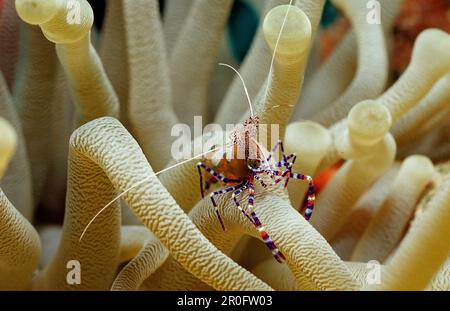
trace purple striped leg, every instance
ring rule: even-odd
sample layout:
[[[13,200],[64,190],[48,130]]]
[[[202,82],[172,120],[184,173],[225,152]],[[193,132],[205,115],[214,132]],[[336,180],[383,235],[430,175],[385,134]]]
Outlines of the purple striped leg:
[[[283,177],[287,176],[291,178],[302,180],[307,180],[308,182],[308,190],[307,205],[304,218],[308,221],[310,220],[315,204],[315,194],[314,183],[312,177],[305,175],[297,173],[293,173],[288,171],[273,171],[273,172],[276,176],[280,176]]]
[[[234,186],[220,190],[213,192],[210,194],[210,198],[213,204],[215,211],[220,223],[223,230],[225,231],[225,227],[222,219],[219,212],[217,204],[214,198],[214,196],[227,193],[233,191],[235,191],[245,186],[244,184],[241,184]]]
[[[246,216],[249,221],[253,223],[253,221],[252,219],[240,205],[239,200],[238,202],[237,196],[243,192],[244,190],[248,188],[248,186],[247,185],[243,185],[242,187],[233,193],[232,198],[235,204],[240,211]]]
[[[255,174],[254,173],[254,177],[259,183],[260,181],[261,186],[265,188],[267,187],[267,186],[261,178],[257,175],[256,176],[256,172],[254,172]]]
[[[272,149],[266,161],[270,161],[277,149],[280,148],[282,156],[282,160],[281,160],[275,164],[275,167],[281,168],[285,167],[288,171],[292,171],[292,167],[296,160],[296,155],[294,154],[290,154],[286,156],[283,143],[280,139],[275,146]],[[288,184],[289,180],[289,178],[285,179],[285,183],[284,187],[286,188]],[[274,181],[277,185],[281,180],[279,179]],[[288,162],[292,157],[292,162]],[[273,178],[273,174],[269,174],[271,175],[269,176]]]
[[[254,201],[254,186],[251,178],[247,185],[249,189],[248,209],[253,219],[253,222],[261,237],[266,245],[270,250],[275,259],[280,263],[282,263],[285,261],[285,257],[275,244],[266,231],[264,226],[261,223],[255,212],[253,207]]]
[[[284,160],[284,159],[278,162],[275,166],[279,168],[285,167],[287,170],[285,171],[287,176],[287,174],[292,172],[292,168],[295,163],[297,157],[295,154],[291,154],[286,157],[286,160]],[[288,176],[285,180],[284,188],[287,188],[290,177]],[[275,183],[279,183],[283,178],[279,178],[281,179],[276,180]],[[291,159],[292,157],[292,162],[287,162]]]
[[[283,160],[287,162],[286,157],[284,153],[284,149],[283,142],[280,140],[278,140],[278,141],[272,149],[269,154],[268,159],[267,157],[267,162],[269,162],[278,148],[280,148],[281,152],[282,152]]]
[[[203,199],[204,197],[203,179],[203,175],[201,171],[201,168],[205,169],[205,170],[213,176],[216,180],[221,181],[225,183],[234,183],[243,182],[240,180],[236,180],[230,179],[221,174],[220,174],[216,172],[212,169],[205,165],[201,162],[200,161],[197,165],[199,175],[200,179],[200,185],[201,195]]]

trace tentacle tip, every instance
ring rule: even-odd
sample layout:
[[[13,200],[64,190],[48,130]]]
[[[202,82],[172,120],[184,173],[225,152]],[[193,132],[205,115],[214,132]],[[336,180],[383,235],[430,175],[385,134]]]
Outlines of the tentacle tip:
[[[370,100],[366,100],[355,105],[349,113],[348,120],[348,126],[351,137],[359,143],[364,144],[373,144],[382,139],[389,130],[392,124],[392,116],[388,108],[376,101]]]
[[[264,21],[263,27],[264,35],[269,46],[274,50],[277,48],[277,53],[284,54],[286,55],[303,53],[309,46],[311,38],[312,29],[310,20],[302,10],[295,6],[289,5],[280,5],[269,11]]]
[[[430,28],[421,32],[418,37],[414,48],[412,58],[414,59],[412,60],[425,61],[427,65],[429,60],[435,58],[439,59],[441,66],[443,61],[448,59],[446,56],[450,48],[450,34],[440,29],[434,28]]]
[[[15,3],[16,11],[20,18],[27,23],[34,25],[38,25],[46,23],[54,17],[63,4],[63,0],[16,0]]]

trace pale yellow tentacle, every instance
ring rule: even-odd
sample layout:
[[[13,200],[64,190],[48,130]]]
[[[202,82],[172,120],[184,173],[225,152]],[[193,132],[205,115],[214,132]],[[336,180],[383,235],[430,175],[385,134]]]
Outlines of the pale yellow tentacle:
[[[15,131],[10,123],[4,119],[0,117],[0,138],[1,136],[0,145],[0,181],[7,170],[8,165],[16,150],[17,146],[17,139],[18,141],[17,135]]]
[[[264,83],[269,73],[272,53],[270,51],[264,38],[263,27],[263,23],[261,23],[250,50],[247,55],[241,67],[240,71],[246,83],[251,97],[256,97]],[[237,121],[235,117],[243,115],[248,111],[243,90],[239,79],[234,79],[228,91],[216,116],[215,121],[220,124],[233,124]],[[295,1],[295,6],[301,9],[307,16],[311,24],[311,38],[314,38],[322,15],[322,12],[325,0],[303,0],[301,1]],[[267,2],[262,16],[265,16],[272,9],[277,6],[287,4],[287,0],[272,0]],[[299,77],[303,76],[303,72],[301,72]]]
[[[382,24],[369,24],[367,20],[367,1],[363,0],[334,0],[333,2],[338,8],[342,10],[352,23],[358,44],[358,64],[354,79],[342,95],[333,101],[325,110],[321,112],[313,119],[328,127],[346,116],[352,106],[363,100],[374,99],[381,94],[385,87],[388,77],[388,56],[386,42],[384,35]]]
[[[40,243],[38,235],[32,226],[14,207],[7,198],[0,188],[0,290],[28,290],[31,286],[31,281],[34,271],[38,265],[40,253]],[[0,179],[2,178],[6,168],[16,149],[17,143],[17,136],[12,126],[5,120],[0,117]]]
[[[347,89],[351,84],[356,87],[357,80],[352,83],[357,67],[358,53],[358,47],[356,39],[355,31],[351,30],[342,40],[331,55],[319,68],[307,82],[292,120],[298,120],[311,118],[332,103],[344,93],[358,95],[356,90]],[[381,22],[388,45],[389,44],[392,28],[403,3],[403,0],[380,0],[381,8]],[[366,16],[369,11],[366,7],[360,15]],[[359,72],[370,70],[370,68],[358,68]],[[367,48],[364,53],[371,57]],[[360,80],[359,84],[363,81],[364,77],[360,76]],[[367,5],[367,0],[362,2]],[[365,63],[370,61],[368,58]],[[369,99],[364,97],[361,99]],[[366,93],[366,90],[361,91]]]
[[[375,216],[368,225],[366,230],[354,250],[351,260],[363,262],[373,260],[384,262],[385,260],[401,240],[403,233],[407,226],[413,214],[417,201],[427,185],[431,181],[435,171],[432,163],[428,158],[423,156],[414,155],[405,159],[387,197]]]
[[[165,12],[163,20],[164,32],[164,37],[166,44],[168,55],[172,52],[177,40],[180,33],[185,23],[195,0],[185,0],[181,1],[177,0],[170,0],[166,2]]]
[[[286,154],[296,153],[297,159],[291,171],[301,173],[305,175],[314,176],[317,168],[331,142],[331,138],[327,130],[319,124],[312,122],[296,122],[290,124],[287,128],[284,141]],[[300,184],[294,181],[289,183],[288,188],[290,198],[292,206],[296,209],[300,209],[302,203],[308,187],[308,183],[305,182]]]
[[[194,3],[185,24],[179,33],[178,38],[170,56],[170,69],[174,107],[178,117],[184,123],[192,126],[194,122],[194,116],[204,116],[206,119],[206,110],[208,89],[209,83],[212,73],[216,68],[216,60],[221,39],[233,2],[232,0],[199,0]]]
[[[450,177],[449,174],[434,196],[428,203],[429,208],[417,219],[393,256],[390,260],[382,274],[382,284],[370,286],[366,289],[393,290],[421,290],[425,289],[432,279],[439,271],[447,259],[450,251],[450,245],[445,237],[450,236]]]
[[[347,130],[335,144],[335,148],[339,150],[340,155],[348,161],[343,166],[326,186],[318,197],[315,212],[311,219],[313,225],[328,241],[332,240],[339,229],[345,222],[353,206],[371,185],[389,169],[394,162],[396,147],[393,137],[388,132],[391,125],[391,117],[389,111],[381,105],[372,101],[364,101],[353,107],[349,115]]]
[[[53,270],[50,275],[55,282],[60,282],[60,277],[54,278],[64,270],[61,264],[66,262],[68,257],[79,258],[91,280],[81,284],[83,288],[101,288],[110,286],[118,255],[119,213],[117,206],[111,206],[98,217],[80,241],[80,235],[93,216],[114,197],[114,189],[119,191],[130,190],[121,197],[147,227],[182,265],[186,269],[203,281],[216,289],[232,290],[255,289],[266,290],[270,288],[217,250],[199,231],[177,204],[160,182],[147,162],[140,148],[130,135],[119,122],[111,118],[102,118],[85,125],[76,131],[71,138],[71,150],[69,192],[65,229],[61,250],[47,270]],[[223,283],[218,277],[223,273],[229,277],[230,281]],[[92,193],[92,187],[98,190]],[[83,209],[82,215],[77,214]]]
[[[450,258],[443,266],[427,289],[429,290],[438,291],[450,291]]]
[[[171,103],[171,82],[169,78],[168,62],[162,35],[162,29],[159,18],[159,8],[156,0],[137,0],[124,2],[123,9],[125,24],[125,34],[127,54],[126,62],[128,66],[128,73],[132,78],[128,84],[128,92],[129,125],[143,150],[149,162],[155,170],[161,170],[170,161],[172,143],[174,139],[171,135],[173,127],[178,121]]]
[[[399,170],[400,164],[396,162],[382,177],[377,180],[374,184],[359,200],[352,209],[346,222],[341,227],[332,242],[333,248],[342,260],[350,260],[353,249],[366,229],[373,216],[382,205],[391,188],[393,181],[397,175]]]
[[[267,191],[257,186],[255,202],[255,211],[272,239],[287,258],[287,264],[294,274],[302,289],[329,290],[347,290],[359,288],[348,269],[332,250],[328,244],[290,205],[286,194],[280,191],[279,187]],[[223,195],[216,198],[226,230],[223,232],[214,210],[210,204],[209,198],[203,200],[190,212],[190,216],[196,225],[214,245],[226,253],[230,253],[242,235],[247,234],[261,239],[259,234],[255,228],[227,196]],[[150,285],[157,285],[165,289],[170,288],[171,284],[178,284],[177,289],[206,289],[204,285],[178,266],[174,261],[169,258],[168,262],[146,282]],[[230,282],[228,275],[222,274],[219,279]],[[249,196],[243,195],[238,198],[243,202],[247,202]],[[254,256],[251,251],[246,256]],[[266,253],[270,254],[270,250],[266,249]]]
[[[0,189],[0,290],[30,290],[33,274],[38,265],[41,249],[39,237],[32,225],[18,212]]]
[[[395,84],[374,101],[387,107],[391,113],[393,124],[419,103],[440,79],[447,75],[450,70],[450,59],[446,56],[450,48],[450,35],[441,30],[435,29],[429,29],[422,32],[417,39],[415,43],[411,62],[402,76],[397,80]],[[320,166],[320,170],[325,168],[339,161],[340,156],[334,145],[332,144]],[[329,128],[334,141],[345,131],[345,120],[342,120]]]
[[[163,245],[153,236],[148,229],[142,226],[126,226],[122,228],[121,237],[121,252],[119,258],[120,262],[126,262],[126,264],[120,271],[113,283],[111,290],[138,290],[142,283],[146,279],[157,269],[163,264],[169,254]]]
[[[431,128],[426,124],[432,121],[436,115],[449,108],[450,96],[450,74],[448,74],[440,80],[436,84],[421,102],[398,121],[393,127],[392,132],[399,146],[402,146],[417,141],[418,136],[422,136],[423,130],[425,128],[429,130]],[[431,129],[435,129],[435,123]]]
[[[71,7],[66,0],[50,0],[46,1],[26,0],[16,0],[16,8],[19,16],[25,21],[31,24],[38,24],[49,41],[56,44],[57,54],[66,73],[73,98],[78,110],[77,124],[80,125],[90,120],[103,116],[118,116],[119,110],[119,104],[117,96],[111,84],[104,71],[103,66],[90,40],[90,32],[93,22],[93,12],[88,2],[84,0],[77,2],[80,6],[79,17],[73,16]]]
[[[1,187],[10,201],[17,209],[28,221],[32,221],[34,212],[31,175],[28,157],[25,142],[23,135],[22,126],[17,113],[6,83],[2,74],[0,72],[0,115],[12,125],[17,136],[17,149],[1,181]]]
[[[302,10],[295,6],[284,5],[276,7],[267,13],[263,26],[264,36],[272,52],[275,53],[273,71],[269,73],[268,79],[265,84],[261,88],[256,101],[255,114],[259,116],[261,124],[267,125],[267,139],[270,140],[272,133],[270,125],[275,124],[279,125],[279,138],[284,137],[285,130],[295,105],[301,92],[308,53],[311,41],[311,24],[307,16]],[[270,141],[266,146],[270,150]],[[260,133],[265,131],[260,126]],[[285,21],[283,31],[282,29],[284,20]]]
[[[103,23],[99,46],[99,55],[103,64],[106,74],[109,78],[113,87],[117,94],[120,104],[120,121],[128,128],[128,122],[129,98],[128,94],[129,86],[129,80],[130,76],[127,67],[128,64],[127,57],[125,37],[125,24],[123,10],[123,5],[126,1],[118,0],[111,0],[106,2],[105,15]]]

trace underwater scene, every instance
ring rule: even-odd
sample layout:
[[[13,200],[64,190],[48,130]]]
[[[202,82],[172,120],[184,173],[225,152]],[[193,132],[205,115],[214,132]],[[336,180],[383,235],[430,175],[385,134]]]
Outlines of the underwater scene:
[[[21,0],[0,0],[0,291],[292,291],[450,291],[450,0]],[[178,305],[207,307],[212,303],[182,295]],[[259,296],[259,305],[268,305],[270,296]],[[242,297],[233,305],[253,305]]]

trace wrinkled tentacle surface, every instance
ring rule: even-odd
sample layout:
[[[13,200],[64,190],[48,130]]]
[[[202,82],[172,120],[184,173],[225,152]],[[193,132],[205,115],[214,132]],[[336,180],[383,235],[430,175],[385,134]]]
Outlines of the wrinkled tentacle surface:
[[[362,100],[367,99],[364,95],[372,92],[371,86],[369,81],[370,77],[363,76],[364,72],[376,71],[379,75],[386,75],[385,71],[377,65],[372,65],[371,61],[375,57],[383,56],[386,52],[381,49],[379,51],[379,55],[374,55],[374,48],[379,49],[378,45],[367,45],[366,37],[360,35],[365,33],[362,28],[368,28],[366,21],[354,23],[364,15],[361,11],[354,14],[350,17],[353,21],[353,27],[342,40],[327,60],[315,71],[307,82],[292,120],[298,120],[311,118],[315,116],[329,105],[338,102],[345,105],[344,98],[360,98],[360,100],[354,101],[353,105]],[[399,11],[403,3],[403,0],[379,0],[381,8],[381,24],[387,41]],[[340,1],[339,3],[346,4],[354,7],[359,4],[366,5],[368,1]],[[369,28],[370,35],[367,39],[382,39],[379,34],[379,30],[373,31]],[[382,81],[373,81],[379,88],[383,86]],[[343,117],[342,112],[337,110],[335,105],[334,111]],[[359,42],[357,42],[357,33],[360,33]],[[379,93],[374,92],[371,96],[377,96]],[[355,76],[356,71],[359,73],[359,77]],[[382,58],[384,62],[386,66],[386,59]],[[367,12],[365,7],[362,12]],[[327,93],[322,91],[327,89]],[[348,14],[350,11],[344,11]]]
[[[39,262],[41,249],[39,237],[36,231],[32,226],[11,203],[0,188],[0,286],[0,290],[30,290],[33,273]],[[17,143],[17,136],[12,125],[0,117],[0,179],[2,178],[6,168],[16,149]]]
[[[271,237],[286,257],[288,266],[303,289],[328,290],[354,290],[359,288],[345,265],[337,256],[325,240],[290,205],[286,195],[273,190],[268,191],[256,186],[255,211]],[[192,220],[211,242],[224,252],[229,253],[243,234],[261,238],[255,228],[230,200],[223,196],[216,199],[222,218],[227,229],[223,232],[214,210],[210,204],[210,199],[203,200],[189,213]],[[167,286],[171,284],[181,284],[182,288],[197,289],[206,289],[201,283],[172,262],[162,267],[161,271],[147,281],[163,283]],[[243,202],[247,202],[249,196],[243,195],[239,198]],[[270,257],[270,252],[266,250]]]
[[[27,220],[32,221],[34,210],[32,188],[31,172],[21,123],[5,80],[2,74],[0,74],[0,115],[4,118],[12,125],[17,136],[17,149],[9,164],[8,169],[2,179],[1,183],[1,187],[8,198],[12,203]]]
[[[151,165],[156,170],[162,170],[170,158],[170,153],[173,139],[170,135],[173,127],[178,121],[171,103],[171,82],[169,78],[168,60],[166,58],[166,52],[162,35],[162,29],[159,19],[157,1],[140,0],[123,2],[123,11],[125,23],[125,30],[128,72],[133,77],[128,84],[128,98],[129,120],[131,128]],[[159,132],[164,134],[155,135]]]
[[[93,252],[99,255],[107,251],[110,255],[94,259],[92,255],[83,259],[90,263],[85,269],[92,269],[91,276],[93,280],[92,286],[107,286],[107,276],[112,276],[119,250],[118,237],[112,240],[111,235],[119,235],[118,209],[113,206],[102,213],[80,242],[79,238],[90,219],[114,197],[115,189],[119,192],[129,191],[123,194],[123,198],[126,203],[183,267],[214,288],[233,290],[254,289],[269,290],[268,286],[250,274],[216,249],[199,231],[158,180],[138,145],[118,121],[110,118],[101,118],[77,130],[71,138],[71,151],[72,179],[69,179],[69,195],[65,225],[69,236],[62,239],[71,246],[71,253],[79,251],[79,256]],[[80,182],[89,172],[95,176],[95,183],[97,191],[103,188],[102,195],[89,190],[94,184]],[[61,261],[57,255],[48,270],[55,269],[59,272]],[[74,217],[74,213],[91,208],[91,213],[84,212],[82,216]],[[230,277],[224,284],[219,277],[222,273]],[[95,193],[95,198],[85,201],[79,198],[87,198],[91,193]],[[60,251],[61,256],[67,257],[70,252]],[[107,269],[102,274],[100,279],[99,271]],[[69,219],[78,219],[75,223]],[[107,245],[106,240],[113,244]],[[99,239],[105,242],[99,244]],[[82,202],[87,202],[84,207]]]
[[[342,95],[334,101],[314,119],[327,127],[345,117],[348,113],[351,107],[362,100],[373,99],[382,93],[387,82],[388,74],[388,58],[383,26],[380,24],[370,24],[367,20],[367,14],[363,14],[367,5],[367,1],[361,0],[335,0],[334,3],[337,7],[343,10],[352,23],[358,44],[358,66],[354,77],[351,83]]]
[[[317,200],[317,211],[311,222],[327,240],[331,241],[350,213],[352,207],[368,188],[390,168],[395,159],[396,147],[393,137],[388,132],[391,125],[391,115],[385,107],[373,101],[366,101],[358,104],[351,110],[347,123],[347,130],[340,140],[334,143],[344,159],[348,160],[326,186]]]
[[[167,258],[169,254],[167,250],[155,236],[150,233],[147,228],[140,226],[127,226],[122,228],[121,241],[121,248],[119,258],[120,262],[126,262],[126,265],[120,271],[113,283],[111,290],[116,291],[123,290],[138,290],[144,281],[157,269],[162,265]]]
[[[88,0],[77,0],[80,15],[73,14],[73,0],[4,0],[0,10],[0,289],[48,290],[449,290],[449,164],[438,164],[450,156],[449,115],[450,34],[439,29],[426,29],[417,37],[408,69],[383,93],[388,77],[388,54],[392,39],[400,34],[392,30],[403,1],[399,0],[370,1],[381,4],[381,24],[370,25],[366,0],[333,0],[352,26],[331,56],[319,67],[320,47],[329,31],[318,31],[325,0],[303,0],[291,1],[281,0],[237,2],[230,0],[167,0],[162,17],[158,0],[109,0],[102,30],[93,26],[94,14]],[[225,182],[223,177],[214,185],[205,173],[207,198],[201,198],[196,164],[205,160],[197,146],[214,131],[214,147],[222,146],[234,131],[205,129],[205,135],[190,127],[196,115],[221,124],[243,122],[251,110],[260,127],[260,151],[271,150],[274,144],[285,147],[288,159],[273,155],[278,168],[255,175],[258,169],[248,161],[248,180],[238,184]],[[241,39],[235,36],[245,9],[262,17],[251,47],[239,69],[240,76],[216,64],[240,67],[232,52]],[[226,175],[230,172],[213,162],[197,166]],[[309,221],[313,185],[320,185],[310,225]],[[370,267],[380,268],[381,283],[373,283]],[[171,153],[179,147],[192,147],[180,158]],[[179,118],[186,133],[175,140]],[[64,212],[63,227],[48,225],[52,220],[60,221]],[[309,206],[304,218],[300,212],[305,200]],[[307,82],[303,91],[305,70],[308,66]],[[231,9],[238,14],[228,19]],[[242,87],[241,75],[248,89]]]
[[[0,282],[0,290],[30,290],[33,274],[39,262],[41,247],[39,237],[36,231],[30,223],[15,208],[7,198],[4,193],[0,189]]]
[[[117,96],[105,72],[99,57],[91,42],[90,30],[93,24],[93,12],[87,0],[80,0],[80,14],[79,21],[68,22],[69,11],[71,7],[66,0],[54,0],[42,2],[34,2],[33,6],[26,1],[17,0],[16,6],[19,16],[28,23],[39,25],[47,39],[56,44],[56,51],[65,71],[74,101],[79,113],[77,120],[78,125],[102,116],[118,116],[119,110],[119,104]]]
[[[352,261],[359,261],[364,262],[372,260],[383,262],[395,248],[400,241],[410,219],[411,219],[416,203],[427,185],[432,179],[434,173],[434,168],[432,163],[428,158],[421,156],[410,156],[404,161],[388,195],[383,204],[369,224],[360,241],[357,245],[352,256]]]
[[[170,56],[171,81],[172,85],[174,108],[180,120],[187,124],[192,125],[195,116],[206,116],[206,107],[209,81],[216,66],[216,59],[222,34],[234,0],[198,0],[193,3],[191,10],[178,36]],[[207,28],[209,30],[205,32],[201,31]]]
[[[251,97],[256,97],[264,85],[270,67],[272,54],[265,41],[265,37],[263,27],[263,23],[261,23],[250,50],[247,55],[240,69],[242,75],[247,84]],[[241,116],[248,110],[245,101],[245,97],[239,79],[234,79],[218,111],[215,121],[221,124],[234,124],[236,121],[235,115]],[[314,38],[317,29],[319,24],[325,0],[312,1],[308,0],[306,1],[295,1],[295,6],[302,10],[307,16],[311,25],[311,33],[310,38]],[[264,16],[272,9],[277,6],[287,4],[286,1],[278,0],[269,0],[264,9]],[[303,79],[303,73],[302,71],[296,79]],[[305,60],[308,56],[308,52],[305,52]],[[278,30],[282,27],[278,26]]]
[[[358,201],[351,210],[344,225],[339,229],[332,241],[333,248],[342,260],[350,260],[353,250],[372,219],[382,205],[387,195],[389,194],[393,181],[397,175],[399,170],[399,163],[395,163],[381,178],[379,178],[372,186]]]
[[[450,227],[448,223],[450,216],[450,179],[448,175],[435,195],[428,204],[433,207],[426,210],[412,227],[387,265],[382,274],[382,284],[369,286],[368,289],[387,290],[421,290],[425,289],[447,260],[450,249],[450,245],[447,240],[442,237],[450,237]],[[426,230],[432,225],[433,230]]]

